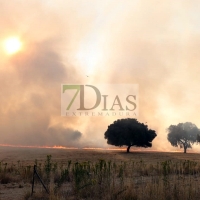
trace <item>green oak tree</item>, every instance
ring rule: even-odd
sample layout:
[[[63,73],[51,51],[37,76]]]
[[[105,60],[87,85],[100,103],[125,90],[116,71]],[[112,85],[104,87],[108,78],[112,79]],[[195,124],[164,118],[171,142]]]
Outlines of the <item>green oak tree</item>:
[[[186,153],[187,149],[188,148],[192,148],[192,146],[197,140],[197,138],[200,133],[200,131],[196,125],[190,122],[185,122],[187,123],[180,123],[177,125],[170,125],[168,129],[167,130],[168,133],[167,138],[169,142],[170,142],[172,146],[178,147],[179,146],[184,149],[184,153]]]
[[[152,141],[157,135],[155,131],[147,128],[149,127],[143,123],[138,122],[136,119],[131,118],[127,118],[125,119],[119,119],[108,126],[108,128],[104,135],[105,139],[107,139],[107,143],[112,145],[119,146],[127,146],[127,152],[128,154],[131,147],[132,146],[143,147],[147,148],[152,146]]]

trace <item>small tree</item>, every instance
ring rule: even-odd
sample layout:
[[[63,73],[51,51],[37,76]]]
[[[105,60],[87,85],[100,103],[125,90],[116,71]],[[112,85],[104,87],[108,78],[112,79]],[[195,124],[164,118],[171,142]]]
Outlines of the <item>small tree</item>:
[[[152,140],[157,136],[155,131],[150,129],[148,129],[148,126],[144,124],[139,122],[135,119],[128,118],[126,119],[120,119],[114,122],[113,124],[109,125],[107,130],[105,133],[105,139],[107,139],[107,143],[112,145],[119,146],[127,146],[127,153],[129,153],[130,147],[133,146],[143,147],[147,148],[152,146]]]
[[[167,135],[168,140],[171,144],[171,145],[176,147],[180,146],[180,148],[184,148],[184,153],[186,153],[187,148],[192,148],[192,145],[197,141],[197,137],[199,133],[200,135],[200,131],[195,124],[190,123],[192,122],[187,122],[185,123],[180,123],[177,125],[170,125],[168,129],[167,128],[168,133],[168,137]]]

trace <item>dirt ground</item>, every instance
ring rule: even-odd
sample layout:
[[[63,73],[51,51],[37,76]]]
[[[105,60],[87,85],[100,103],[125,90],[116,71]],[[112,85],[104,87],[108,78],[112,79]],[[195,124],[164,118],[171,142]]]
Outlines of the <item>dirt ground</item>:
[[[47,155],[52,155],[52,160],[61,163],[65,164],[68,160],[72,160],[72,162],[78,162],[89,161],[94,162],[100,160],[98,159],[111,160],[117,162],[132,160],[137,161],[143,160],[146,163],[156,164],[154,163],[165,161],[169,159],[173,161],[182,160],[186,160],[195,161],[200,163],[200,155],[196,153],[189,153],[185,154],[183,153],[161,152],[133,151],[128,154],[124,151],[96,150],[77,150],[55,149],[44,149],[22,148],[0,147],[0,162],[11,164],[17,164],[17,162],[23,163],[23,165],[29,165],[33,166],[36,158],[40,162],[44,162]],[[18,182],[14,182],[6,184],[0,184],[0,200],[23,200],[26,193],[31,192],[31,183]]]
[[[15,163],[18,161],[23,162],[27,165],[35,163],[34,162],[36,158],[39,161],[44,161],[47,155],[52,155],[52,160],[59,162],[65,162],[71,159],[73,162],[92,161],[98,161],[98,159],[113,160],[117,161],[128,160],[132,159],[133,160],[138,161],[142,160],[149,163],[154,163],[160,161],[164,161],[168,159],[175,160],[193,160],[199,162],[200,160],[200,154],[196,153],[189,153],[185,154],[181,152],[166,152],[144,151],[133,151],[128,154],[123,150],[85,150],[79,149],[81,150],[73,149],[70,150],[66,149],[50,149],[34,148],[36,149],[30,148],[22,148],[0,147],[0,162]]]

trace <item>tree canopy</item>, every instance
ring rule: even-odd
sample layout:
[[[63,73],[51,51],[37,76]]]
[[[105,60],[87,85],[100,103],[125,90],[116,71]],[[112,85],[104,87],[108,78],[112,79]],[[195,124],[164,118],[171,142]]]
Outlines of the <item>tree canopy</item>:
[[[135,119],[129,118],[125,118],[127,119],[119,119],[115,121],[110,125],[109,125],[107,130],[105,133],[105,139],[107,139],[107,143],[112,145],[119,146],[127,146],[127,152],[129,152],[131,146],[146,147],[144,148],[151,147],[152,145],[152,141],[157,135],[155,131],[150,129],[148,129],[148,126],[144,124],[139,122]]]
[[[180,148],[184,148],[184,153],[186,153],[187,148],[192,148],[192,146],[197,140],[198,135],[200,134],[200,130],[198,129],[196,125],[190,122],[185,122],[187,123],[180,123],[177,125],[170,125],[168,129],[167,128],[168,133],[168,137],[167,135],[168,140],[171,144],[171,145],[176,147],[180,146]]]

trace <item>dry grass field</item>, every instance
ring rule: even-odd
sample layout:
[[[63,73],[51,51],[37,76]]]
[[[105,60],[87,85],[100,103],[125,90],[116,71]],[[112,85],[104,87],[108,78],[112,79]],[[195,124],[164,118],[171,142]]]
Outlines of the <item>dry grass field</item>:
[[[185,154],[181,153],[133,151],[128,154],[124,151],[94,150],[76,150],[54,149],[9,148],[7,147],[0,147],[0,200],[45,200],[49,199],[53,200],[76,199],[94,199],[111,200],[120,199],[131,200],[156,199],[160,200],[165,199],[169,200],[174,199],[200,199],[200,155],[192,153]],[[44,182],[48,189],[50,194],[47,194],[36,176],[33,196],[31,196],[31,186],[34,165],[37,165],[37,171],[41,178]]]

